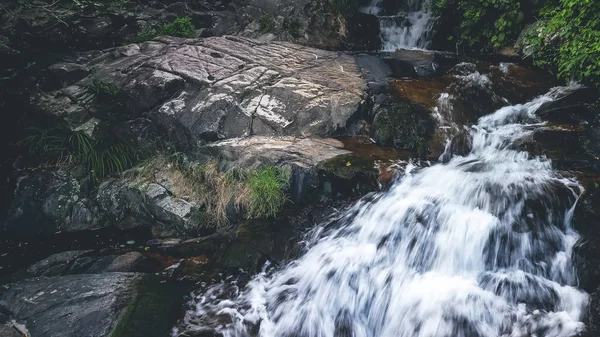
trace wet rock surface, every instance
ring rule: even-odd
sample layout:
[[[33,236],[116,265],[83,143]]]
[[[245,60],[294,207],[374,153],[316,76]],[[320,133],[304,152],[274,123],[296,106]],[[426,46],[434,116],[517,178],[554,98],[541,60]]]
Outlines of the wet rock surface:
[[[8,316],[24,325],[31,335],[50,336],[108,336],[117,323],[123,310],[136,299],[135,285],[140,279],[141,275],[130,273],[107,273],[98,275],[77,275],[33,278],[0,287],[0,306]]]
[[[597,335],[600,331],[600,289],[597,284],[600,284],[600,273],[597,268],[600,263],[600,221],[597,213],[600,208],[600,194],[597,187],[597,183],[590,183],[585,193],[579,200],[576,207],[573,220],[574,228],[580,233],[581,237],[574,249],[574,261],[578,276],[581,288],[590,294],[590,303],[586,320],[586,331],[580,336],[589,337]]]
[[[60,90],[34,96],[31,103],[37,110],[64,120],[73,130],[95,118],[103,120],[101,108],[93,104],[98,81],[115,87],[117,99],[126,101],[128,117],[135,118],[142,116],[155,124],[155,128],[166,137],[165,130],[180,130],[192,141],[212,141],[249,135],[302,135],[325,136],[344,126],[356,110],[365,86],[353,57],[343,54],[318,50],[282,42],[265,43],[235,36],[194,40],[162,38],[140,44],[135,44],[110,50],[84,64],[94,74]]]
[[[335,52],[308,48],[379,50],[379,24],[373,15],[359,14],[354,25],[344,27],[340,18],[332,14],[329,1],[305,0],[275,7],[271,0],[252,3],[133,3],[105,12],[91,10],[87,19],[75,12],[55,12],[70,28],[36,8],[24,14],[43,16],[43,20],[27,22],[3,21],[0,39],[0,56],[14,58],[29,47],[38,52],[52,44],[61,51],[76,45],[79,50],[109,48],[69,55],[32,77],[43,90],[35,90],[28,103],[34,112],[96,139],[105,127],[112,136],[145,153],[157,154],[165,149],[192,154],[197,162],[218,156],[224,168],[254,169],[265,165],[283,166],[291,172],[288,207],[274,219],[246,220],[238,213],[230,227],[203,228],[201,205],[175,190],[167,166],[144,184],[124,174],[111,176],[94,186],[87,175],[69,168],[50,168],[39,171],[17,171],[12,202],[2,229],[11,232],[50,234],[113,227],[123,230],[150,228],[152,237],[133,244],[111,244],[111,249],[71,248],[10,270],[0,289],[0,336],[24,335],[11,320],[26,327],[33,336],[166,336],[181,313],[181,303],[190,288],[174,281],[215,283],[230,275],[240,276],[240,286],[269,262],[274,266],[282,265],[302,253],[305,233],[318,225],[335,226],[336,218],[351,200],[388,187],[414,158],[438,160],[447,137],[453,139],[448,155],[467,155],[471,145],[467,126],[498,107],[524,102],[548,89],[554,82],[534,71],[516,64],[462,63],[451,53],[400,50],[392,54]],[[549,124],[520,145],[535,155],[549,155],[558,169],[597,176],[600,136],[594,92],[583,90],[541,107],[538,113]],[[598,203],[593,182],[575,209],[575,227],[583,236],[575,251],[581,287],[592,294],[587,336],[597,336],[599,313],[600,226],[596,225]],[[191,16],[200,38],[187,39],[160,37],[139,44],[120,45],[143,27],[157,26],[181,16]],[[274,10],[272,31],[260,30],[259,17]],[[199,331],[180,331],[180,336],[219,336],[214,327]],[[290,31],[290,19],[298,19],[299,32]],[[157,273],[165,279],[147,281],[148,275]],[[33,34],[16,36],[16,26]],[[191,227],[199,237],[189,239]]]

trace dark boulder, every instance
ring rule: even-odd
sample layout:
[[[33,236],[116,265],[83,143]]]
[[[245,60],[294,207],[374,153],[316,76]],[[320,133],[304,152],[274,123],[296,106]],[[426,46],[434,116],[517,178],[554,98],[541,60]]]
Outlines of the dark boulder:
[[[600,94],[597,89],[580,87],[574,90],[567,95],[556,100],[544,103],[540,107],[537,111],[536,114],[545,120],[559,124],[563,123],[568,124],[580,124],[585,125],[593,122],[597,116],[595,110],[590,107],[590,104],[594,103],[600,98]]]
[[[54,169],[45,169],[38,172],[30,172],[18,179],[12,203],[8,211],[4,224],[4,230],[10,232],[29,233],[54,232],[58,230],[94,229],[102,226],[102,216],[96,204],[88,198],[92,188],[91,179],[86,175],[82,176],[78,169],[72,170]]]
[[[400,150],[410,150],[417,151],[418,155],[423,157],[428,155],[429,149],[428,143],[435,131],[435,122],[432,117],[429,110],[420,105],[412,104],[405,102],[388,102],[376,106],[374,110],[373,133],[373,137],[379,144],[392,146]]]
[[[580,233],[581,239],[575,248],[575,261],[581,288],[586,291],[593,292],[600,286],[600,257],[600,188],[596,187],[598,184],[590,184],[584,194],[579,199],[574,213],[573,222],[574,229]]]
[[[12,319],[24,325],[32,336],[63,337],[96,336],[108,336],[115,327],[125,309],[134,302],[136,295],[136,284],[140,279],[141,275],[130,273],[107,273],[98,275],[76,275],[52,277],[42,277],[29,279],[10,284],[0,288],[0,307],[7,312]]]
[[[590,303],[585,322],[586,324],[586,331],[580,336],[585,337],[597,336],[600,331],[600,223],[600,190],[597,183],[590,183],[586,191],[580,198],[575,209],[573,220],[573,226],[582,236],[574,248],[574,261],[575,267],[579,281],[579,287],[590,294]]]
[[[347,26],[349,38],[345,42],[347,48],[351,50],[380,50],[381,48],[380,28],[379,19],[374,15],[356,12],[350,20],[350,24]]]

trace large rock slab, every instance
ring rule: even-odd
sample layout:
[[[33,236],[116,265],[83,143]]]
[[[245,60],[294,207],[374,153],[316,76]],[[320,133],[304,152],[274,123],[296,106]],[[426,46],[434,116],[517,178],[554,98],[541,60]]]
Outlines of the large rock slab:
[[[136,295],[135,285],[141,278],[140,274],[130,273],[106,273],[97,275],[77,275],[33,278],[0,287],[0,307],[2,311],[10,313],[10,318],[24,325],[32,336],[57,337],[73,337],[88,336],[103,337],[109,335],[116,325],[124,309],[135,301]]]
[[[133,119],[143,116],[155,123],[158,131],[173,130],[187,134],[190,142],[212,141],[250,135],[299,135],[326,136],[343,127],[359,106],[366,84],[353,57],[343,53],[324,51],[284,42],[267,43],[245,38],[228,36],[200,39],[158,38],[152,41],[115,48],[107,51],[83,65],[93,74],[64,88],[32,97],[31,103],[38,110],[64,121],[75,131],[95,117],[106,124],[109,119],[98,99],[98,83],[107,83],[117,88],[116,99],[126,106],[120,118]]]

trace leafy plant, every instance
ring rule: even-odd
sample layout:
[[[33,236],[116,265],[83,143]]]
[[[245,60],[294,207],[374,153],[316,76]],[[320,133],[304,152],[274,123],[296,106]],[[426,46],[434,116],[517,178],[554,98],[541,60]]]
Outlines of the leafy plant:
[[[250,199],[247,217],[251,218],[272,217],[276,215],[280,208],[284,205],[287,200],[284,189],[288,187],[290,177],[288,171],[281,167],[265,166],[250,172],[248,178],[248,183],[250,190]]]
[[[452,20],[453,31],[447,33],[447,39],[455,41],[459,44],[464,44],[471,49],[488,50],[497,49],[515,41],[524,24],[525,15],[518,0],[436,0],[433,5],[433,9],[436,14],[446,20]]]
[[[133,165],[135,154],[129,145],[121,142],[113,142],[108,139],[95,140],[90,138],[81,132],[73,132],[64,128],[43,129],[37,128],[30,128],[30,135],[20,142],[28,151],[31,155],[36,156],[43,162],[47,164],[61,165],[76,164],[83,165],[91,172],[92,176],[96,182],[105,177],[125,170]]]
[[[273,30],[275,26],[275,19],[272,15],[268,14],[262,14],[258,21],[260,33],[261,32],[269,32]]]
[[[173,22],[166,24],[162,27],[162,34],[172,36],[179,37],[183,37],[187,38],[195,36],[195,27],[192,23],[190,17],[183,17],[174,20]]]
[[[177,37],[190,38],[195,36],[195,27],[191,21],[190,17],[182,17],[175,20],[160,27],[145,27],[140,30],[136,35],[128,40],[129,42],[134,43],[141,43],[152,39],[158,36],[165,35],[173,36]]]
[[[591,0],[559,0],[557,6],[545,8],[541,13],[542,19],[535,28],[527,34],[526,39],[532,54],[535,64],[554,73],[559,77],[568,80],[575,80],[600,87],[600,2]]]

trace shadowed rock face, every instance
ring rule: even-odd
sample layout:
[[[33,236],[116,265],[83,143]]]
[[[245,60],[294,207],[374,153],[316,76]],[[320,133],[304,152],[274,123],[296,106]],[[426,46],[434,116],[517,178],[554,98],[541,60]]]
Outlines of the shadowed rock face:
[[[65,337],[86,336],[107,336],[115,326],[123,309],[132,303],[135,298],[135,285],[141,278],[141,274],[129,273],[107,273],[95,275],[92,274],[34,278],[10,284],[0,288],[0,306],[8,310],[12,319],[24,323],[31,336]]]
[[[126,112],[128,119],[144,118],[144,122],[151,121],[159,132],[184,146],[197,141],[212,141],[248,135],[280,135],[325,136],[346,125],[347,120],[355,113],[366,84],[360,77],[360,72],[352,56],[313,49],[283,42],[266,43],[238,37],[218,37],[220,38],[194,39],[160,38],[152,41],[112,49],[84,63],[92,74],[64,88],[32,97],[31,103],[38,110],[65,121],[73,129],[80,129],[93,118],[103,121],[103,109],[95,104],[94,81],[110,83],[118,89],[117,98],[126,104]],[[174,137],[182,132],[188,137]]]

